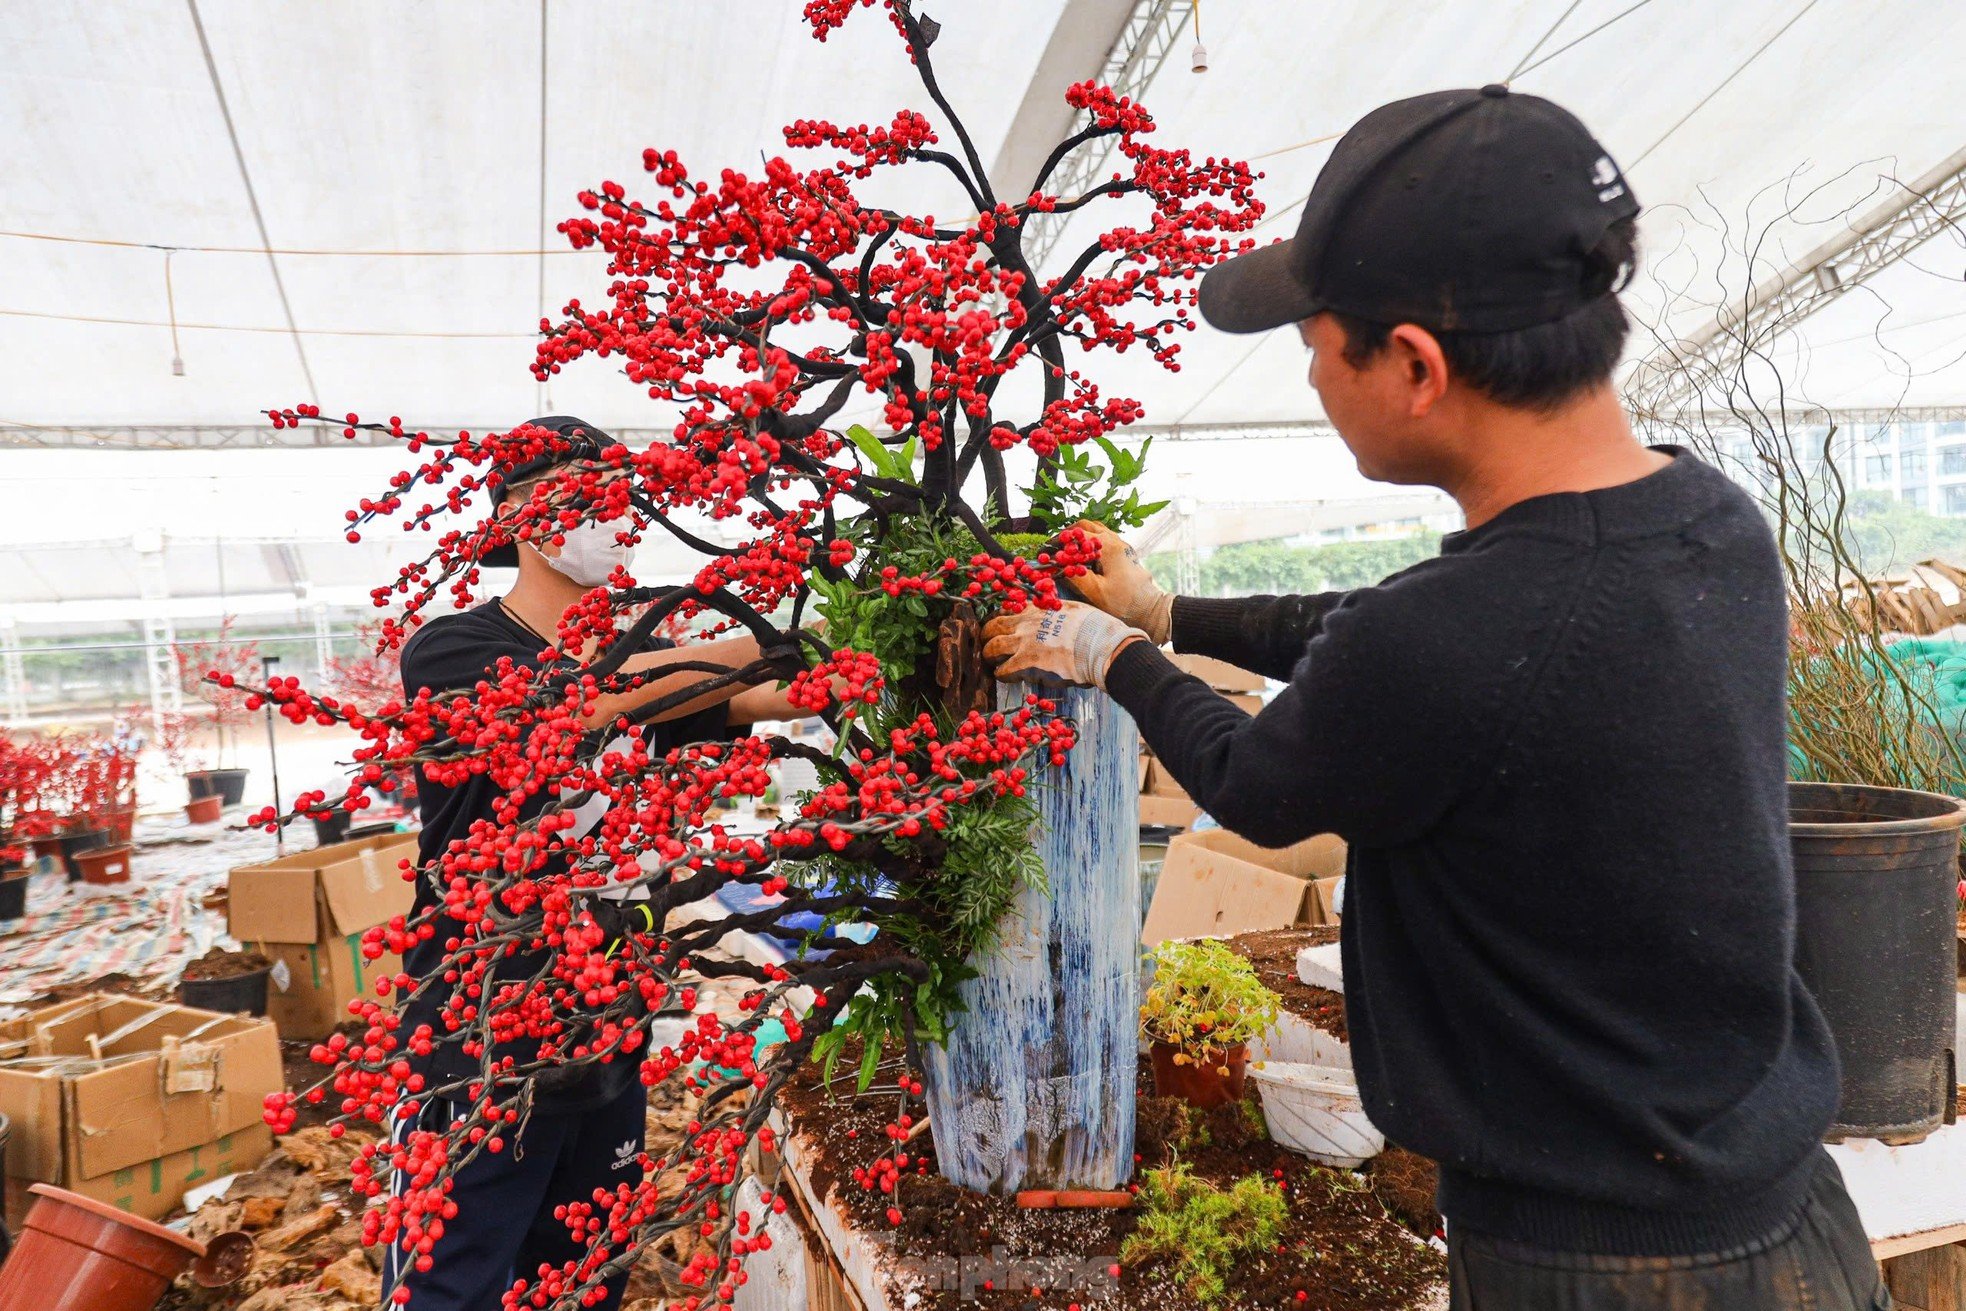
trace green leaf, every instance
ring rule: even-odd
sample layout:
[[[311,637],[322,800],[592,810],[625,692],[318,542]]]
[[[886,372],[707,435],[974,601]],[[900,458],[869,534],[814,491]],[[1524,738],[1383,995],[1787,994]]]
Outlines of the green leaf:
[[[863,1033],[863,1052],[859,1067],[857,1082],[857,1090],[863,1093],[870,1087],[882,1052],[878,1031]]]
[[[862,425],[857,424],[848,428],[847,435],[864,456],[874,465],[875,471],[880,477],[895,477],[893,465],[893,456],[871,431]]]

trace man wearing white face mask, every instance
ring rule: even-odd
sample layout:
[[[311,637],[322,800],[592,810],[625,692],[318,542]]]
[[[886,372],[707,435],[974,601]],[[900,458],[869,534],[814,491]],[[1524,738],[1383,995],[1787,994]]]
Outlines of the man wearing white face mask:
[[[458,1212],[428,1254],[387,1253],[384,1298],[401,1278],[414,1311],[472,1311],[495,1306],[516,1278],[534,1279],[542,1265],[558,1266],[582,1255],[553,1209],[640,1179],[646,1101],[633,1055],[579,1072],[550,1071],[535,1083],[533,1109],[511,1151],[479,1155],[456,1176],[452,1196]],[[564,544],[523,542],[488,552],[481,564],[517,567],[517,581],[504,596],[472,609],[429,619],[404,647],[401,664],[406,694],[470,687],[509,659],[515,667],[540,668],[565,610],[627,563],[632,551],[615,540],[627,521],[582,524],[561,534]],[[800,716],[775,685],[727,690],[697,698],[641,729],[653,757],[688,742],[729,738],[734,725]],[[756,641],[746,635],[651,651],[628,660],[625,670],[656,675],[634,692],[599,699],[585,722],[597,727],[703,678],[699,671],[660,677],[661,666],[685,659],[742,667],[759,658]],[[483,774],[453,788],[433,784],[419,772],[420,858],[426,867],[480,822],[490,822],[502,791]],[[596,427],[568,416],[532,420],[568,438],[568,450],[519,465],[488,485],[496,514],[511,515],[543,484],[598,456],[611,439]],[[429,1025],[435,1050],[415,1063],[431,1089],[475,1079],[481,1061],[465,1053],[442,1019],[451,990],[432,985],[404,1006],[403,1037]],[[454,920],[439,918],[434,936],[405,953],[405,971],[426,980],[443,969],[443,941],[463,931]],[[393,1130],[401,1136],[414,1127],[439,1128],[460,1112],[453,1099],[433,1096],[425,1099],[418,1122],[399,1121]],[[537,952],[502,960],[496,978],[531,978],[547,964]],[[497,1049],[523,1064],[535,1054],[521,1041]],[[418,913],[440,901],[436,890],[419,880]],[[626,1275],[613,1280],[601,1311],[617,1307]],[[541,795],[521,805],[521,815],[532,816],[552,799]],[[584,663],[592,652],[572,651],[566,655]]]

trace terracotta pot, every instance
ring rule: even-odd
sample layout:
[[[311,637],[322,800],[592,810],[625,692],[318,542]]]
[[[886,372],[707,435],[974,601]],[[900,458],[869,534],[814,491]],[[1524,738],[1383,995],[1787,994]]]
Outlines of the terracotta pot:
[[[194,798],[184,807],[188,822],[194,824],[207,824],[221,820],[223,809],[223,798],[215,794]]]
[[[100,827],[71,829],[59,836],[59,849],[62,862],[69,881],[74,882],[81,879],[80,852],[110,845],[111,840],[108,830]]]
[[[109,831],[111,843],[129,842],[132,836],[136,812],[134,807],[106,812],[101,816],[102,825]]]
[[[1210,1109],[1242,1099],[1244,1093],[1247,1058],[1246,1048],[1241,1043],[1224,1049],[1209,1049],[1189,1062],[1177,1064],[1173,1058],[1179,1049],[1171,1044],[1155,1041],[1151,1049],[1151,1063],[1156,1096],[1178,1098],[1199,1109]]]
[[[29,1189],[35,1198],[12,1253],[0,1268],[0,1311],[41,1311],[56,1307],[85,1311],[150,1311],[178,1274],[205,1252],[205,1245],[103,1203],[39,1182]]]
[[[77,853],[75,859],[81,871],[82,881],[89,884],[106,885],[129,883],[131,877],[130,862],[132,848],[127,843]]]

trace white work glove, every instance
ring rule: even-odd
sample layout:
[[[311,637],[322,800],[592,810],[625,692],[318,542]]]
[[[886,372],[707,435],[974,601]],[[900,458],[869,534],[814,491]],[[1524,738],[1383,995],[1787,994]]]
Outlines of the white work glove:
[[[1128,640],[1147,640],[1146,634],[1089,605],[1067,601],[1055,612],[1031,606],[1013,615],[1001,615],[984,626],[984,657],[996,663],[995,675],[1001,681],[1045,682],[1104,688],[1105,673],[1119,650]]]
[[[1106,525],[1086,519],[1073,526],[1101,542],[1101,552],[1093,571],[1071,580],[1071,586],[1090,604],[1146,634],[1155,645],[1164,645],[1170,640],[1172,594],[1161,589],[1128,545]]]

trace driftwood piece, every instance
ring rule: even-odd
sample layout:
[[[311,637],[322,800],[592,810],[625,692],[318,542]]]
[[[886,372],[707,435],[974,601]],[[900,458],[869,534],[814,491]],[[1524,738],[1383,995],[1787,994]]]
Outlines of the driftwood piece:
[[[936,649],[936,684],[944,708],[958,721],[973,711],[988,713],[994,703],[994,683],[983,656],[982,626],[974,608],[968,601],[957,601],[951,615],[939,626]]]

